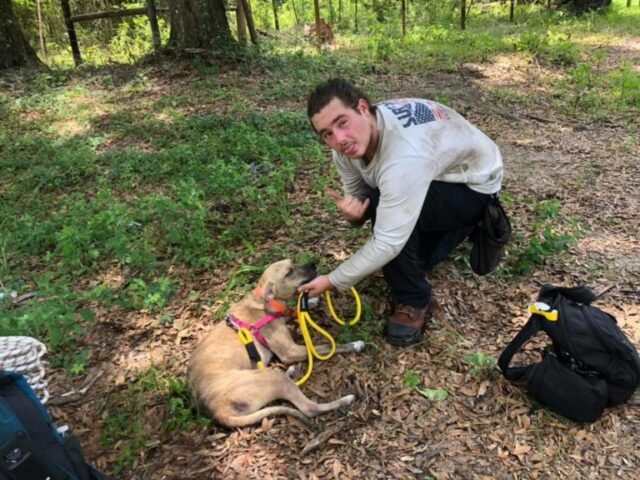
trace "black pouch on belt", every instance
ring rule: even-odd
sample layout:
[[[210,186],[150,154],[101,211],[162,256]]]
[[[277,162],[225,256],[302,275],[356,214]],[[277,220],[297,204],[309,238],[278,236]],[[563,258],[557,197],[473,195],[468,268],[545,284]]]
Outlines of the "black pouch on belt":
[[[505,246],[511,237],[511,225],[509,219],[500,202],[496,193],[490,200],[486,207],[482,218],[473,235],[474,243],[470,257],[470,264],[473,271],[479,275],[485,275],[494,271],[497,267],[503,252]]]

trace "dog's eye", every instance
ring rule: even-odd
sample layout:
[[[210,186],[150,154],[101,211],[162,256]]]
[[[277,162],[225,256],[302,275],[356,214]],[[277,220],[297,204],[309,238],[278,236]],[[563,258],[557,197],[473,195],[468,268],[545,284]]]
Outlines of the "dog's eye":
[[[286,274],[286,277],[291,277],[294,273],[294,269],[292,268],[290,268]]]

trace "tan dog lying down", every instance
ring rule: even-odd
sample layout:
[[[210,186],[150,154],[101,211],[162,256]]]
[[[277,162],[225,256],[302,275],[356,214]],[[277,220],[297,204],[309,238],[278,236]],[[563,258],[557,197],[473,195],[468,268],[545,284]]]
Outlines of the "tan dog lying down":
[[[198,401],[220,423],[230,427],[239,427],[253,424],[270,415],[284,414],[296,417],[306,422],[308,418],[350,405],[356,400],[351,394],[332,402],[319,404],[308,399],[290,378],[288,372],[270,368],[258,369],[255,363],[250,360],[248,352],[234,329],[225,322],[220,322],[206,335],[192,355],[189,367],[189,383],[196,393]],[[262,275],[258,287],[248,294],[238,303],[231,306],[228,313],[230,318],[254,325],[266,316],[273,313],[275,308],[297,297],[297,287],[316,277],[314,265],[297,266],[290,260],[282,260],[269,266]],[[263,363],[267,367],[274,354],[286,365],[307,359],[306,346],[295,344],[286,323],[287,317],[282,316],[261,327],[260,332],[268,345],[268,349],[257,340],[258,335],[254,335],[254,341]],[[337,353],[360,352],[364,346],[363,341],[337,346]],[[297,408],[282,406],[265,406],[276,400],[287,400]],[[316,347],[320,354],[328,353],[328,345]]]

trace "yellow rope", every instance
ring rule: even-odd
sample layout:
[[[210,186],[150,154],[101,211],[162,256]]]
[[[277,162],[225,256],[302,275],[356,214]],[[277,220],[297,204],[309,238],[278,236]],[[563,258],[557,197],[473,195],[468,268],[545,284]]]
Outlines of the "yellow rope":
[[[359,321],[361,314],[362,309],[360,296],[354,287],[351,287],[351,291],[354,297],[356,304],[356,312],[353,319],[348,323],[338,317],[333,306],[329,290],[325,291],[325,295],[327,302],[328,307],[333,319],[339,324],[345,326],[343,325],[353,326]]]
[[[313,359],[323,360],[327,360],[334,355],[336,348],[336,342],[332,336],[313,321],[308,311],[308,298],[307,293],[303,292],[298,299],[297,308],[298,318],[301,330],[307,350],[308,363],[307,370],[304,376],[294,383],[299,386],[306,382],[311,375],[313,368]],[[360,319],[362,307],[360,298],[356,290],[352,286],[351,290],[356,302],[356,312],[354,318],[348,323],[338,317],[333,306],[329,290],[325,294],[329,310],[333,318],[338,324],[351,326],[356,324]],[[329,352],[325,355],[320,355],[317,351],[311,338],[309,326],[326,338],[329,342],[330,346]]]

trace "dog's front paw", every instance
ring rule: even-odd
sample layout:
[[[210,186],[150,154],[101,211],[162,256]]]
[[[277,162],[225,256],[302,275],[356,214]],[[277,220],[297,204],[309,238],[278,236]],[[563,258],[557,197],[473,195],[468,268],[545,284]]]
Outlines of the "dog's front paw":
[[[294,381],[300,378],[302,374],[301,366],[299,364],[296,364],[292,365],[287,368],[286,373],[287,377]]]
[[[353,350],[355,353],[359,353],[363,351],[365,347],[365,342],[360,340],[351,343]]]

